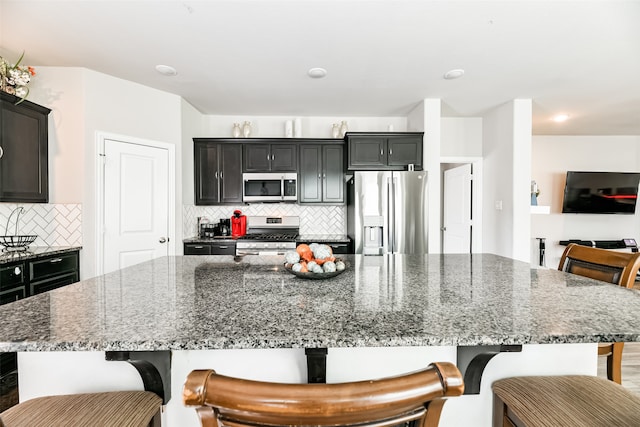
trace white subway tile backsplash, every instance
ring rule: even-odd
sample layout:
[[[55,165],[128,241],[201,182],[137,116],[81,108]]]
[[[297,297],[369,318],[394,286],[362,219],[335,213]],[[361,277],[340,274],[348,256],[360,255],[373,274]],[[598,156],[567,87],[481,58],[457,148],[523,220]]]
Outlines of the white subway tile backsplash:
[[[346,234],[346,206],[314,206],[291,204],[253,204],[244,206],[203,206],[187,205],[183,206],[183,238],[195,237],[197,233],[197,217],[206,217],[211,222],[217,222],[222,218],[231,218],[235,209],[240,209],[244,215],[251,216],[300,216],[300,234]]]
[[[32,246],[82,246],[82,204],[28,204],[0,203],[0,234],[15,235],[37,235],[38,237]],[[17,213],[10,218],[11,222],[7,224],[10,215],[17,207],[23,207],[24,211],[20,215],[16,234],[16,225]]]

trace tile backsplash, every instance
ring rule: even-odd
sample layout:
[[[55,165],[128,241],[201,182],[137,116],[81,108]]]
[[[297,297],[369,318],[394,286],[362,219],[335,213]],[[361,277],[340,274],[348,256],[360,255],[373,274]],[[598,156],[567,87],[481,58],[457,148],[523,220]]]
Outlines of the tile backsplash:
[[[30,204],[0,203],[0,235],[16,235],[16,225],[17,213],[11,214],[18,206],[24,208],[19,218],[17,226],[17,235],[37,235],[38,237],[32,246],[82,246],[82,204]],[[6,224],[10,217],[10,223]]]
[[[187,205],[183,206],[183,238],[195,237],[197,233],[197,217],[206,217],[211,222],[217,222],[222,218],[231,218],[235,209],[240,209],[244,215],[251,216],[300,216],[300,234],[346,234],[346,206],[312,206],[281,203],[283,204],[254,204],[239,206],[203,206]]]

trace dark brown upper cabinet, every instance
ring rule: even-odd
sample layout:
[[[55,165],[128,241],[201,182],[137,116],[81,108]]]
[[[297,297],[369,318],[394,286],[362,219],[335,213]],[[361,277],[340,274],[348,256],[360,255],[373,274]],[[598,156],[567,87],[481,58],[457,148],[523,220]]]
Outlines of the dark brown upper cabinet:
[[[243,172],[297,172],[297,145],[288,143],[275,143],[271,144],[255,142],[243,143],[244,151],[244,163]]]
[[[20,98],[0,91],[0,202],[47,203],[49,199],[48,182],[48,116],[51,110],[45,107],[25,100],[19,103]]]
[[[300,144],[299,183],[299,203],[307,203],[344,204],[344,190],[345,186],[343,166],[343,158],[344,144]]]
[[[194,169],[195,205],[242,204],[242,145],[232,140],[222,143],[220,139],[194,138]]]
[[[345,137],[347,144],[347,170],[407,170],[408,165],[414,164],[414,170],[422,170],[423,142],[423,132],[415,132],[375,133],[367,132],[348,132]]]

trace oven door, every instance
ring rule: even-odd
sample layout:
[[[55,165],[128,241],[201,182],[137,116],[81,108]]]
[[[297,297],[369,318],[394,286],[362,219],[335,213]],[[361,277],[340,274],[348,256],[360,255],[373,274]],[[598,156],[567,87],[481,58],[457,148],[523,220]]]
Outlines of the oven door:
[[[243,173],[243,202],[268,202],[297,201],[297,174],[293,173]]]

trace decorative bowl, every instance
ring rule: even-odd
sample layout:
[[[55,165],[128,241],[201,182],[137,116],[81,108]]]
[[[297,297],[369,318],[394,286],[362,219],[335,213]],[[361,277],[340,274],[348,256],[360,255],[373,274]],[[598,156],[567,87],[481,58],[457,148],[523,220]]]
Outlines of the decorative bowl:
[[[36,240],[37,236],[35,235],[5,235],[0,237],[0,245],[4,246],[6,251],[15,251],[26,250],[27,247]]]
[[[286,271],[296,276],[304,279],[317,280],[322,280],[331,278],[339,275],[343,273],[348,268],[348,264],[344,261],[340,259],[336,259],[336,262],[341,261],[345,263],[345,269],[339,271],[331,272],[320,273],[306,272],[299,272],[292,270],[292,265],[285,263],[284,266]]]

